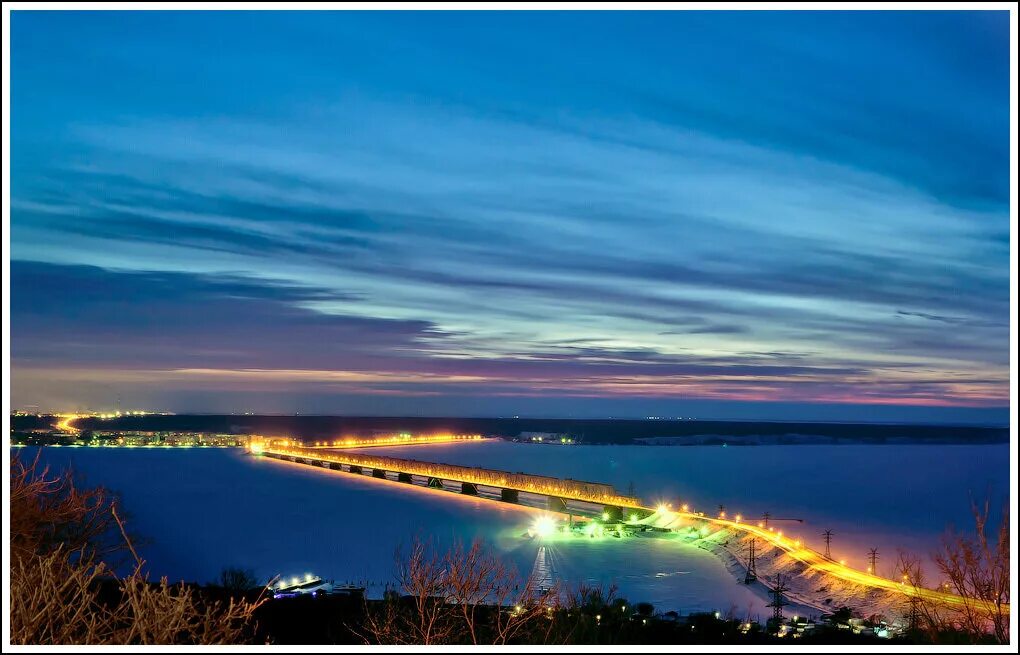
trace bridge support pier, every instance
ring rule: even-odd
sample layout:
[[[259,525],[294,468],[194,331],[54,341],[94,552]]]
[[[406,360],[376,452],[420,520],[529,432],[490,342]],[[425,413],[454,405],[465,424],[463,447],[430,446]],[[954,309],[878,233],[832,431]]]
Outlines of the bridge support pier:
[[[376,468],[372,472],[372,477],[380,479],[386,479],[386,474],[385,470]]]
[[[519,503],[519,494],[518,490],[514,489],[507,489],[505,488],[500,490],[500,499],[502,502],[513,503]]]
[[[427,482],[427,486],[431,488],[443,489],[443,487],[441,479],[433,477],[429,477]]]
[[[397,481],[405,483],[413,483],[411,474],[402,472],[398,472],[397,477]]]
[[[357,465],[349,465],[349,472],[351,473],[362,474],[362,467]]]
[[[466,495],[471,495],[478,496],[478,491],[477,486],[471,483],[465,482],[461,482],[461,494]]]
[[[550,511],[566,513],[567,509],[565,499],[553,496],[549,496],[547,499],[547,507]]]

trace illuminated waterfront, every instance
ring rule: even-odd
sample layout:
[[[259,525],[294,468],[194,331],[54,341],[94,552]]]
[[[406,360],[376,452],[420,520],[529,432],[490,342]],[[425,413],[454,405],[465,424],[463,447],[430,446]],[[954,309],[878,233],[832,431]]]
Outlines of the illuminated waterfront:
[[[112,449],[64,448],[46,451],[47,462],[72,462],[89,480],[123,492],[134,529],[148,538],[147,559],[154,572],[200,580],[213,578],[224,565],[251,566],[261,577],[310,571],[339,580],[362,580],[381,584],[391,576],[395,550],[416,535],[432,536],[445,542],[482,536],[526,572],[536,565],[540,544],[524,535],[545,510],[496,502],[457,494],[245,455],[241,450]],[[640,495],[677,503],[688,498],[692,510],[715,510],[720,501],[735,515],[758,516],[762,509],[785,509],[807,521],[786,535],[817,547],[819,531],[832,527],[837,532],[834,554],[862,572],[867,547],[878,546],[892,564],[897,546],[927,555],[947,522],[966,526],[967,498],[947,495],[946,490],[985,487],[978,463],[1005,454],[1009,446],[765,447],[752,448],[535,446],[486,441],[466,444],[421,446],[413,449],[371,449],[380,455],[417,458],[476,466],[493,466],[607,481],[619,489],[636,479]],[[617,583],[627,597],[677,609],[760,606],[768,600],[740,585],[714,554],[685,543],[680,536],[640,536],[621,540],[555,539],[546,544],[543,560],[557,578],[594,583]],[[841,457],[847,466],[826,476],[832,485],[859,484],[854,499],[818,495],[813,485],[822,483],[806,473],[777,490],[763,484],[771,472],[795,468],[809,472],[833,457]],[[895,478],[881,475],[908,457],[916,467]],[[844,516],[845,504],[871,508],[867,515]],[[900,492],[903,484],[927,490],[905,500]],[[996,490],[1007,481],[993,478],[987,481]],[[716,476],[714,470],[728,470],[732,475]],[[184,476],[197,484],[179,485]]]

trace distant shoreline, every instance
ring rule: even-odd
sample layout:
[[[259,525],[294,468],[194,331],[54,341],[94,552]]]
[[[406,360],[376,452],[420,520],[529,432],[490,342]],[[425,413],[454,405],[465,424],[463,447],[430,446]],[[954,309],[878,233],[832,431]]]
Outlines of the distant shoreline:
[[[557,441],[565,436],[576,445],[711,445],[890,444],[984,444],[1009,442],[1009,428],[1002,427],[919,424],[833,423],[806,422],[603,419],[472,418],[243,415],[151,414],[107,419],[88,417],[75,420],[76,429],[99,431],[183,431],[228,434],[258,434],[306,439],[332,439],[348,436],[366,437],[398,433],[428,434],[433,433],[476,434],[507,439],[519,438],[525,434],[547,434]],[[35,415],[11,415],[13,431],[47,430],[55,425],[56,417]]]

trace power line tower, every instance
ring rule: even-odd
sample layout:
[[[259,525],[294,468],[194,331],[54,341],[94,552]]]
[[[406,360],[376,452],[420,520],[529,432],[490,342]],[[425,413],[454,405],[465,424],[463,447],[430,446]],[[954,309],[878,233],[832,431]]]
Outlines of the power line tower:
[[[771,517],[771,513],[769,512],[765,512],[764,511],[763,516],[764,527],[768,529],[768,524],[769,520]]]
[[[789,589],[786,583],[786,577],[777,574],[774,586],[770,593],[772,601],[766,605],[773,608],[772,620],[776,633],[778,634],[782,625],[784,617],[782,608],[789,604],[784,595]]]
[[[757,580],[756,565],[756,538],[752,537],[748,546],[748,555],[747,568],[744,582],[746,586]]]
[[[831,559],[831,554],[830,549],[831,539],[834,534],[832,530],[827,529],[823,533],[825,544],[825,550],[824,555],[827,559]]]
[[[879,559],[878,552],[877,548],[873,548],[869,550],[869,557],[870,565],[869,572],[877,576],[877,560]]]

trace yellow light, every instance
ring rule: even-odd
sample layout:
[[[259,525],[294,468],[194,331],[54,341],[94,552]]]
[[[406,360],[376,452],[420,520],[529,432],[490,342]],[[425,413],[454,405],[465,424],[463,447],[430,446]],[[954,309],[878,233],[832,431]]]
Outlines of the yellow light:
[[[657,511],[661,513],[666,511],[668,507],[664,504],[659,504],[657,507]]]
[[[683,504],[682,507],[682,511],[687,512],[689,508],[688,504]]]
[[[841,559],[840,562],[840,564],[844,566],[846,565],[846,561],[845,559]]]
[[[263,452],[263,445],[260,443],[252,443],[249,449],[252,454],[257,455],[261,455]]]
[[[735,521],[739,523],[742,519],[742,515],[738,514],[735,517]]]

